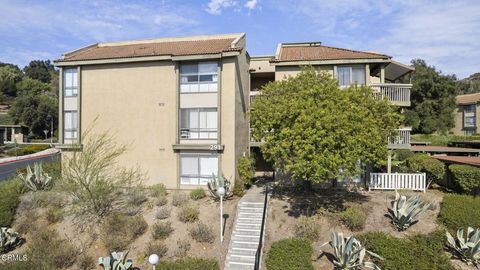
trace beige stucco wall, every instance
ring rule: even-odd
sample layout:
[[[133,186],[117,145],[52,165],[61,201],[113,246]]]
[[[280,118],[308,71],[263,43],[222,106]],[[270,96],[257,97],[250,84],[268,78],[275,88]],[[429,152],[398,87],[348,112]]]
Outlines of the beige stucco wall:
[[[159,62],[88,66],[81,67],[81,127],[82,133],[96,121],[93,127],[93,132],[103,132],[108,131],[115,135],[118,143],[128,145],[128,152],[120,158],[120,165],[129,167],[138,166],[147,174],[146,184],[164,183],[168,188],[175,188],[177,184],[177,158],[172,149],[176,136],[176,81],[175,64],[171,62]]]
[[[465,135],[465,131],[463,128],[463,113],[462,106],[457,106],[454,112],[454,120],[455,124],[454,128],[452,128],[450,132],[451,132],[456,135]],[[479,132],[478,127],[480,127],[480,104],[476,104],[476,121],[477,133]]]

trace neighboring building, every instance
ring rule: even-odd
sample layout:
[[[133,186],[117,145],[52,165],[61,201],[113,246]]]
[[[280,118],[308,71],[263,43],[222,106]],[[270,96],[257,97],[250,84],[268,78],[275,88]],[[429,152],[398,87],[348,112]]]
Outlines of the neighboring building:
[[[60,68],[60,139],[63,148],[71,148],[72,144],[81,143],[83,134],[87,128],[92,127],[92,133],[106,131],[113,133],[119,142],[129,146],[128,152],[121,158],[121,165],[132,166],[137,165],[147,173],[147,184],[163,183],[169,188],[192,188],[204,185],[213,174],[223,173],[227,178],[235,179],[238,158],[249,153],[247,112],[249,89],[249,59],[245,45],[245,34],[228,34],[226,35],[198,36],[121,42],[99,43],[68,53],[54,63]]]
[[[456,103],[457,107],[455,110],[455,127],[451,130],[454,134],[459,135],[471,135],[476,134],[479,132],[477,128],[480,124],[479,120],[477,116],[480,112],[480,93],[460,95],[456,96]]]
[[[395,62],[388,55],[323,46],[319,42],[303,43],[285,43],[279,45],[275,56],[250,57],[246,51],[245,34],[218,35],[104,43],[95,44],[66,54],[54,63],[60,68],[60,148],[76,151],[75,145],[81,144],[83,132],[95,122],[92,130],[114,132],[119,143],[130,144],[129,151],[121,160],[123,165],[138,165],[148,173],[147,184],[163,183],[169,188],[190,188],[205,184],[212,174],[222,173],[233,180],[238,176],[237,167],[238,158],[248,153],[250,147],[252,152],[258,151],[259,143],[249,141],[249,126],[246,116],[250,103],[264,84],[299,73],[303,65],[313,65],[316,69],[328,72],[339,81],[340,87],[356,84],[371,85],[377,92],[379,98],[387,97],[393,104],[400,106],[410,106],[410,84],[399,84],[394,82],[412,71],[411,67]],[[397,138],[392,138],[389,149],[410,148],[410,128],[399,128]],[[263,168],[269,165],[263,161]]]

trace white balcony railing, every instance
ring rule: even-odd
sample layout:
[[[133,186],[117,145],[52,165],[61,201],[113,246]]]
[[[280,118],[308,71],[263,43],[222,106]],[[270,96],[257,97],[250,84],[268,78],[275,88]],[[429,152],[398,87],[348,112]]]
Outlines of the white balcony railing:
[[[411,130],[410,126],[405,128],[401,128],[396,130],[396,135],[392,137],[389,138],[388,143],[388,148],[393,149],[410,148],[410,134]]]
[[[393,190],[402,189],[420,191],[425,192],[426,188],[427,188],[426,175],[425,173],[370,173],[370,178],[368,186],[369,190]]]
[[[374,90],[376,97],[380,99],[387,97],[390,102],[395,105],[402,106],[411,106],[410,97],[410,90],[412,86],[411,84],[400,84],[382,83],[380,84],[372,84],[370,85]]]

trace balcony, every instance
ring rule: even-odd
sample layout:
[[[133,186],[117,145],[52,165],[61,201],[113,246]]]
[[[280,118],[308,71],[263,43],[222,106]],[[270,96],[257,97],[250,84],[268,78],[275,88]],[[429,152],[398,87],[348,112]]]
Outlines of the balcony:
[[[404,128],[396,129],[396,134],[393,138],[389,138],[388,143],[388,148],[391,149],[409,149],[411,145],[410,144],[410,137],[411,127],[406,127]]]
[[[382,83],[378,84],[373,84],[369,85],[374,89],[375,97],[382,100],[386,96],[390,102],[394,105],[401,106],[405,106],[407,107],[411,105],[410,98],[410,90],[412,86],[411,84],[399,84]]]

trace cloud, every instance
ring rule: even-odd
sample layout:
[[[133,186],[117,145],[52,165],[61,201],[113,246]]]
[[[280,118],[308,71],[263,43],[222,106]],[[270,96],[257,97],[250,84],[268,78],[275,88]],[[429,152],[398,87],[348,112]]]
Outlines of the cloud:
[[[238,4],[238,2],[233,0],[210,0],[210,2],[208,3],[206,11],[211,14],[214,15],[220,15],[222,11],[222,9],[225,9],[237,6]]]
[[[258,0],[248,0],[245,4],[244,6],[248,9],[250,10],[254,10],[257,6],[258,4]]]

